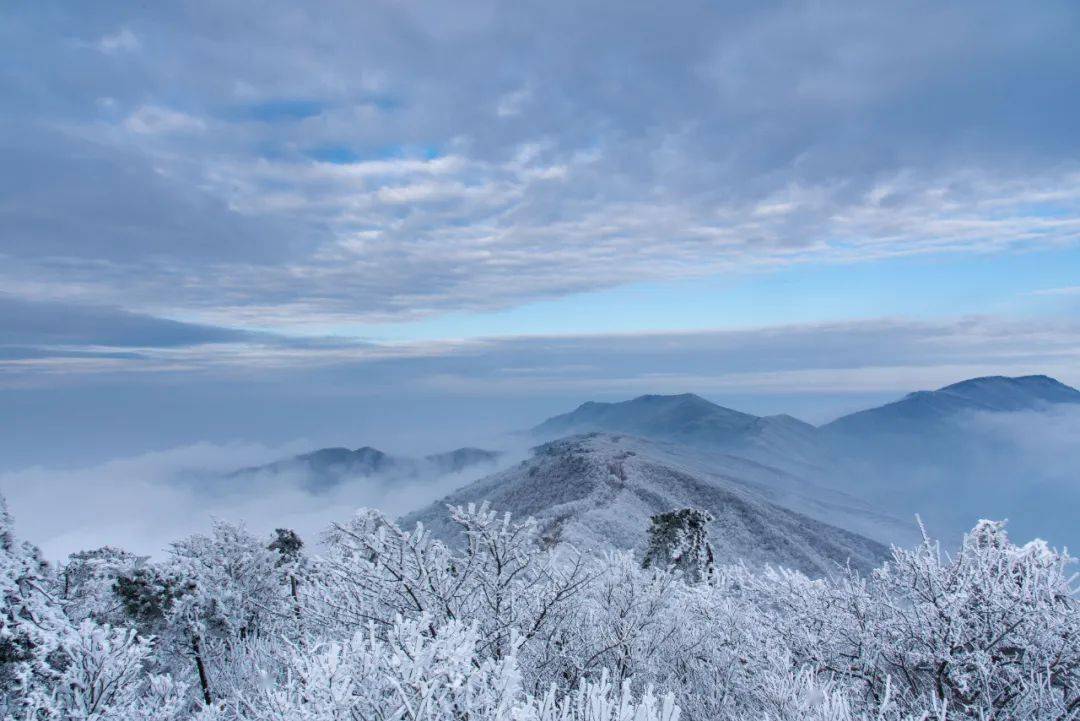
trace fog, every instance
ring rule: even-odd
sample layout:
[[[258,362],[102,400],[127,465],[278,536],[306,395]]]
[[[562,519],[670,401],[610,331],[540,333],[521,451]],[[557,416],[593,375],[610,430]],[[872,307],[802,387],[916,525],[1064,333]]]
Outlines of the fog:
[[[971,445],[971,453],[977,457],[977,464],[973,468],[975,503],[984,505],[993,515],[1009,519],[1011,532],[1019,539],[1039,536],[1055,545],[1080,550],[1080,406],[1061,404],[1042,411],[974,414],[966,419],[976,437],[984,443]]]
[[[917,513],[933,536],[942,539],[947,547],[955,547],[961,536],[981,518],[1007,521],[1012,538],[1024,542],[1038,537],[1057,547],[1080,548],[1080,429],[1080,406],[1061,404],[1044,409],[1009,412],[967,412],[951,418],[844,442],[834,449],[839,469],[833,471],[832,484],[867,499],[875,506],[903,520],[913,520]]]
[[[110,544],[151,556],[161,556],[173,540],[209,528],[213,518],[244,522],[254,533],[266,534],[278,527],[292,527],[311,544],[331,522],[346,518],[361,506],[377,507],[393,517],[418,508],[472,481],[525,457],[530,443],[525,435],[478,436],[466,441],[463,428],[443,428],[443,424],[428,421],[395,447],[381,447],[393,455],[418,457],[466,443],[505,452],[497,465],[477,465],[458,473],[439,475],[425,468],[418,473],[349,478],[316,490],[300,470],[229,477],[230,472],[285,459],[331,444],[301,438],[282,443],[208,442],[179,445],[168,450],[130,454],[110,460],[36,466],[0,472],[0,493],[6,495],[20,535],[40,546],[47,559],[58,560],[75,551]],[[1008,519],[1010,532],[1018,542],[1040,537],[1057,546],[1080,547],[1080,476],[1080,406],[1062,404],[1042,411],[967,413],[949,420],[832,449],[838,462],[816,480],[865,498],[883,512],[908,523],[919,513],[930,532],[951,546],[980,518]],[[508,425],[525,426],[515,415]]]
[[[20,536],[38,545],[47,559],[58,561],[75,551],[109,545],[119,546],[139,554],[158,557],[167,552],[168,544],[186,535],[207,530],[214,519],[243,523],[255,533],[266,534],[279,527],[293,528],[310,544],[333,522],[347,518],[359,507],[376,507],[393,516],[424,505],[494,469],[490,464],[443,475],[422,474],[413,478],[354,477],[316,493],[306,489],[302,473],[258,473],[241,479],[225,477],[231,471],[287,458],[314,448],[309,442],[297,441],[280,446],[202,443],[75,468],[34,467],[0,474],[0,491],[6,496]],[[508,464],[521,454],[520,448],[501,457]]]

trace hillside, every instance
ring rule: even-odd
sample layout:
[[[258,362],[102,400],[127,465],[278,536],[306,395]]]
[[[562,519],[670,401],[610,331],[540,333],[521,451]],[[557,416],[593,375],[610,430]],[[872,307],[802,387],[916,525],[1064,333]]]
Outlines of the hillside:
[[[709,529],[719,560],[782,565],[825,576],[847,561],[865,570],[878,564],[887,552],[882,544],[786,508],[769,499],[784,494],[781,484],[755,483],[716,471],[702,472],[700,458],[680,459],[680,449],[631,436],[595,433],[558,440],[536,447],[533,457],[512,468],[481,479],[402,519],[405,526],[421,521],[438,535],[452,540],[456,534],[446,514],[446,505],[488,501],[497,509],[511,512],[516,516],[535,516],[541,523],[544,536],[553,543],[564,540],[594,548],[609,546],[640,549],[652,514],[688,506],[709,510],[716,519]],[[757,480],[784,475],[774,469],[755,469]],[[731,459],[728,464],[747,464],[743,459]]]

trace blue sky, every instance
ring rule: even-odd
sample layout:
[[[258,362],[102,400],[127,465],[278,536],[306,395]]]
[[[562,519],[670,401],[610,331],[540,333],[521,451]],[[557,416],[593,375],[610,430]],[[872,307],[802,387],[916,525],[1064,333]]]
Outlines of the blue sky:
[[[828,265],[809,265],[750,273],[732,273],[677,281],[633,283],[609,289],[571,294],[561,298],[530,303],[491,313],[447,313],[420,321],[363,325],[331,324],[306,329],[307,333],[362,337],[386,341],[432,340],[441,338],[534,335],[626,333],[671,330],[677,331],[747,328],[828,321],[863,320],[883,317],[944,318],[960,315],[993,314],[1018,318],[1067,317],[1080,310],[1080,290],[1072,290],[1080,274],[1080,248],[966,256],[931,256]]]
[[[0,18],[0,411],[21,428],[0,450],[26,463],[55,457],[49,434],[62,430],[74,453],[108,453],[200,440],[386,435],[390,443],[458,410],[461,430],[516,423],[589,398],[690,390],[761,413],[788,410],[817,421],[870,402],[979,373],[1045,372],[1080,385],[1080,75],[1080,10],[1074,2],[1016,3],[688,2],[677,6],[624,2],[373,2],[310,5],[215,2],[87,5],[70,1],[7,5]],[[134,410],[127,420],[87,427],[103,397]],[[259,397],[262,416],[221,410],[224,395],[243,407]],[[178,395],[168,424],[153,418]]]

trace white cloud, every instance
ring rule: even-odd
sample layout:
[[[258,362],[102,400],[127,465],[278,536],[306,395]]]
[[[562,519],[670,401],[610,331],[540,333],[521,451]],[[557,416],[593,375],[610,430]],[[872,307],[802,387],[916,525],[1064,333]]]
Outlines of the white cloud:
[[[160,106],[145,105],[140,107],[124,120],[124,127],[133,132],[146,135],[153,135],[200,132],[206,128],[205,122],[200,118]]]
[[[0,493],[4,494],[15,517],[18,535],[38,545],[49,560],[60,560],[75,551],[110,544],[142,554],[162,556],[170,542],[192,533],[207,531],[213,519],[246,523],[253,532],[268,535],[277,527],[292,527],[311,545],[332,522],[346,519],[361,506],[377,507],[392,515],[414,510],[489,471],[466,470],[461,473],[386,482],[378,477],[350,479],[329,490],[313,493],[303,488],[301,477],[287,474],[266,475],[244,480],[222,478],[220,474],[277,460],[310,450],[312,445],[300,441],[277,447],[243,444],[220,445],[205,443],[128,457],[96,465],[70,468],[32,468],[0,474]]]
[[[141,49],[141,43],[138,37],[127,27],[123,27],[114,33],[101,37],[95,45],[98,50],[107,54],[116,54],[124,52],[133,52]]]
[[[1045,296],[1071,296],[1080,295],[1080,286],[1065,286],[1067,287],[1062,287],[1043,289],[1032,291],[1030,295]]]
[[[496,115],[501,118],[506,118],[518,115],[521,113],[525,105],[532,98],[532,93],[529,88],[524,87],[499,97],[496,109]]]

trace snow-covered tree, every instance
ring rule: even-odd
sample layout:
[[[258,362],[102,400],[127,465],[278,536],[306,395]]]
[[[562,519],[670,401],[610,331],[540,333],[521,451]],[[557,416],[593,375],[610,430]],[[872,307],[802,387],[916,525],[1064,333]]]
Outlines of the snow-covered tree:
[[[585,582],[580,558],[558,558],[541,547],[534,521],[513,522],[508,515],[498,515],[486,506],[451,509],[451,516],[465,535],[464,548],[458,552],[432,537],[422,526],[406,532],[375,511],[362,510],[347,524],[334,526],[326,539],[331,551],[321,565],[321,596],[323,609],[328,618],[347,628],[372,622],[386,629],[400,616],[406,618],[428,617],[432,634],[439,625],[452,620],[471,620],[477,622],[482,653],[497,658],[507,653],[511,632],[516,632],[526,645],[558,620],[558,616]]]
[[[76,622],[89,617],[100,623],[124,623],[123,601],[114,591],[119,578],[131,576],[147,559],[117,548],[107,546],[97,549],[73,553],[58,570],[54,593],[60,600],[68,617]]]
[[[211,535],[195,535],[173,544],[167,568],[172,577],[181,580],[181,592],[176,594],[166,613],[168,631],[163,635],[177,651],[190,657],[204,702],[209,706],[220,694],[227,695],[232,690],[218,686],[214,678],[215,672],[229,673],[231,660],[244,658],[248,651],[248,644],[265,635],[277,636],[283,633],[287,619],[292,616],[292,598],[278,581],[279,553],[250,534],[241,526],[215,521]]]
[[[98,623],[87,609],[96,607],[84,591],[65,598],[55,593],[65,581],[63,573],[54,575],[32,546],[15,541],[10,516],[0,496],[0,590],[3,594],[0,609],[0,718],[35,721],[167,721],[179,719],[186,706],[184,685],[175,684],[169,677],[149,673],[153,639],[139,636],[134,628],[115,628]],[[84,565],[91,559],[127,557],[111,551],[103,554],[81,554],[64,568],[78,573],[77,584],[90,584],[100,593],[108,596],[109,588],[98,583],[101,576]],[[77,624],[65,611],[80,619]]]
[[[708,576],[714,565],[714,553],[707,537],[707,525],[714,519],[708,512],[691,508],[686,508],[652,516],[649,530],[648,546],[643,559],[643,567],[677,568],[693,581],[698,581]]]
[[[152,640],[138,637],[133,629],[115,629],[85,619],[65,640],[65,662],[51,694],[38,699],[34,714],[27,717],[68,721],[169,721],[180,718],[186,709],[185,685],[174,683],[168,676],[150,675],[146,669],[152,649]]]
[[[953,557],[944,556],[938,544],[927,539],[914,550],[894,549],[893,558],[867,580],[852,574],[832,583],[779,571],[764,575],[757,580],[761,603],[769,605],[769,623],[778,629],[798,664],[848,680],[870,706],[884,702],[887,689],[897,703],[914,708],[933,702],[945,705],[951,718],[994,719],[1076,718],[1080,713],[1080,611],[1067,569],[1071,559],[1036,541],[1018,548],[1009,541],[1001,523],[981,521],[965,539],[960,551]]]
[[[77,554],[54,571],[12,534],[10,518],[0,502],[0,713],[2,721],[342,721],[360,718],[388,721],[810,721],[1080,720],[1080,614],[1068,557],[1038,541],[1016,547],[998,522],[980,521],[953,556],[928,539],[914,549],[894,549],[892,559],[867,577],[850,570],[825,580],[778,568],[714,565],[704,530],[709,518],[688,509],[654,518],[644,562],[629,552],[595,554],[541,543],[534,523],[474,506],[449,511],[461,532],[459,544],[445,544],[420,527],[407,531],[376,511],[364,511],[327,532],[325,552],[306,555],[297,535],[281,529],[270,539],[258,539],[239,526],[224,524],[173,544],[169,558],[153,563],[111,547]]]
[[[67,620],[55,598],[50,593],[49,569],[42,560],[37,549],[16,539],[12,520],[4,498],[0,495],[0,716],[23,714],[25,708],[35,706],[59,680],[57,665],[68,626]]]

